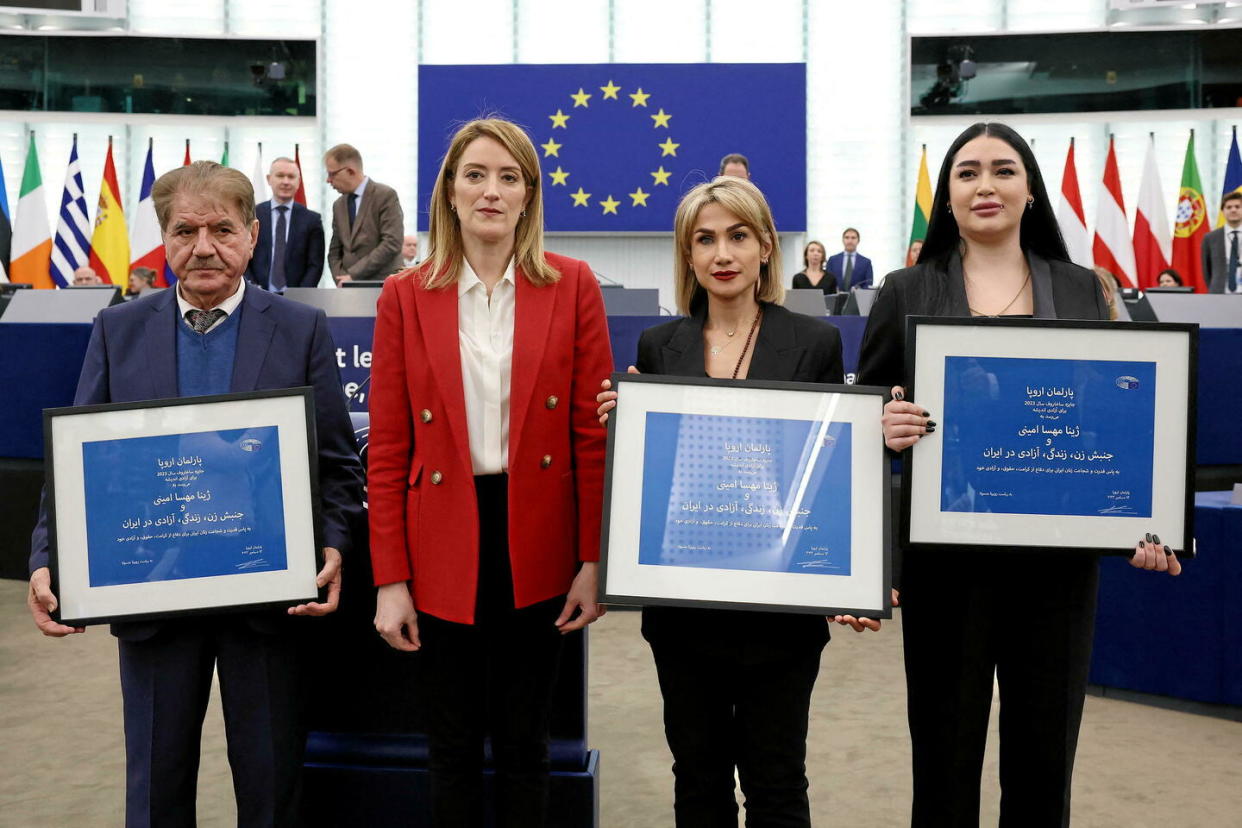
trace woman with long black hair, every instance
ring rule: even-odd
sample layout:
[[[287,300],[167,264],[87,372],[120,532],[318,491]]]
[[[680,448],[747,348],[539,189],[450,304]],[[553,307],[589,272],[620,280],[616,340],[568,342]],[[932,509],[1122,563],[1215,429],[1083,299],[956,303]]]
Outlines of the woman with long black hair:
[[[914,552],[905,556],[900,586],[914,785],[913,826],[978,826],[980,780],[995,676],[1000,688],[1001,825],[1057,826],[1069,823],[1071,778],[1090,659],[1099,569],[1097,557],[1075,553],[1052,555],[1015,550],[1003,555],[983,555],[964,548],[953,559]],[[911,366],[905,364],[905,320],[908,315],[1108,319],[1108,310],[1093,274],[1069,260],[1038,165],[1026,141],[1004,124],[977,123],[960,134],[950,147],[940,169],[927,236],[916,265],[887,275],[870,314],[860,356],[859,383],[893,386],[893,400],[884,408],[885,445],[897,452],[936,432],[935,414],[903,398]],[[1137,544],[1131,564],[1176,575],[1181,569],[1177,556],[1150,534]]]

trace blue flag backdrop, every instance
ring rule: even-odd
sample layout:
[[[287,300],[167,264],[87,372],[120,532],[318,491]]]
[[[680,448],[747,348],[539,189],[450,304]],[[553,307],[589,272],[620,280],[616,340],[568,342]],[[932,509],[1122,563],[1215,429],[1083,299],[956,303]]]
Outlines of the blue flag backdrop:
[[[637,64],[421,66],[419,72],[418,230],[427,230],[427,207],[444,152],[453,133],[464,121],[494,113],[524,126],[540,155],[545,198],[545,228],[550,231],[671,231],[676,204],[686,190],[716,175],[721,156],[735,151],[749,157],[753,181],[766,193],[780,232],[798,232],[806,230],[806,174],[805,64]]]

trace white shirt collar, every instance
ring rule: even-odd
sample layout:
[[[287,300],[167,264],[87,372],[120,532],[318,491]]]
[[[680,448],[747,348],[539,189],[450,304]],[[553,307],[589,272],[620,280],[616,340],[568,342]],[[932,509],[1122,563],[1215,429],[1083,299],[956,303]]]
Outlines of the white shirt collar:
[[[294,203],[294,199],[290,199],[285,201],[273,197],[271,200],[271,207],[274,211],[278,206],[287,206],[291,208]]]
[[[365,189],[369,180],[369,177],[364,176],[353,193],[353,195],[357,196],[357,201],[361,201],[364,195]]]
[[[484,285],[469,263],[463,258],[462,272],[458,282],[459,289],[458,293],[459,297],[463,296],[477,285]],[[515,273],[514,260],[511,258],[501,279],[502,282],[507,282],[511,285],[515,285]]]
[[[246,279],[240,278],[237,290],[230,296],[209,310],[218,309],[224,311],[226,315],[232,315],[241,303],[246,287]],[[199,309],[185,300],[181,292],[180,283],[176,288],[176,296],[180,316],[184,322],[186,313],[190,310]]]

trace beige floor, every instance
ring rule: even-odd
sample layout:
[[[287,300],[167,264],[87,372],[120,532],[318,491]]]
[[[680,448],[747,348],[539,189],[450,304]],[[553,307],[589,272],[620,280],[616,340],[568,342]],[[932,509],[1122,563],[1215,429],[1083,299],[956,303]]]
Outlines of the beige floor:
[[[0,826],[118,826],[122,824],[123,759],[115,642],[102,628],[62,641],[44,640],[31,625],[23,605],[24,583],[0,580]],[[1088,698],[1075,779],[1075,825],[1085,828],[1189,828],[1242,825],[1242,724],[1094,697]],[[835,822],[861,828],[900,826],[908,821],[909,781],[898,617],[879,634],[837,633],[827,649],[813,703],[808,763],[814,819],[819,826]],[[595,627],[591,643],[590,744],[601,751],[601,824],[607,828],[671,825],[671,761],[662,737],[658,694],[649,654],[637,631],[637,613],[613,612]],[[200,825],[228,826],[235,820],[217,696],[208,714],[200,783]],[[981,823],[995,825],[997,796],[995,752],[988,752]]]

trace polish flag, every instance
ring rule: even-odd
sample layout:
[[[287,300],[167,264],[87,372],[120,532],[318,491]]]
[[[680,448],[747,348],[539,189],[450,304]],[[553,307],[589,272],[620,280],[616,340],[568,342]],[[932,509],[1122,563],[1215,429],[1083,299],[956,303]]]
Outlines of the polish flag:
[[[1172,257],[1172,233],[1167,214],[1160,195],[1161,187],[1156,161],[1153,134],[1147,152],[1137,206],[1133,237],[1133,249],[1136,262],[1138,286],[1144,288],[1157,286],[1159,273],[1168,267]]]
[[[1115,276],[1122,287],[1134,287],[1136,269],[1133,245],[1126,215],[1113,137],[1110,135],[1110,143],[1098,206],[1096,228],[1093,243],[1093,254],[1094,264],[1107,270]]]
[[[155,285],[159,287],[167,287],[169,283],[167,278],[165,262],[165,251],[151,192],[155,177],[153,163],[153,140],[149,139],[148,152],[146,157],[138,202],[134,211],[131,227],[130,248],[132,256],[131,271],[135,267],[148,267],[157,273]]]
[[[1090,236],[1087,229],[1076,169],[1074,139],[1071,138],[1064,169],[1061,187],[1062,200],[1057,209],[1057,219],[1071,261],[1081,266],[1091,268],[1093,261]]]

